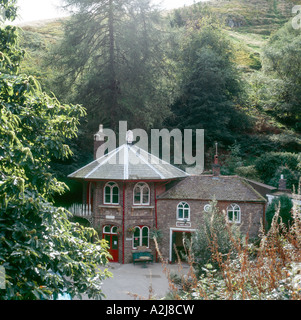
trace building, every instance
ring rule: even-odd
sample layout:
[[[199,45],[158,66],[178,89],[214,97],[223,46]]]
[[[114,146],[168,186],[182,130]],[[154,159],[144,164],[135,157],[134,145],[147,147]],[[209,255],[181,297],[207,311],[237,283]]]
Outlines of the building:
[[[287,181],[284,177],[284,175],[281,175],[278,186],[278,188],[279,189],[275,188],[269,192],[266,196],[268,200],[268,204],[271,204],[274,198],[278,198],[280,196],[285,195],[290,198],[295,206],[301,206],[301,195],[292,193],[290,189],[287,189]]]
[[[146,151],[130,143],[126,143],[68,176],[69,177],[83,182],[83,202],[78,212],[89,220],[93,227],[98,231],[101,238],[105,239],[109,242],[110,250],[114,262],[127,263],[132,262],[132,252],[140,246],[147,246],[156,257],[155,245],[149,234],[154,230],[159,229],[163,236],[161,245],[162,255],[171,262],[176,258],[173,251],[174,243],[180,250],[184,233],[189,237],[195,231],[202,219],[203,214],[207,211],[213,198],[217,200],[219,209],[226,211],[230,222],[240,225],[243,232],[249,231],[251,236],[257,236],[260,227],[261,220],[265,220],[266,198],[252,186],[250,182],[238,176],[221,176],[217,156],[215,156],[212,175],[190,175],[176,167],[155,157]],[[99,131],[94,137],[94,155],[96,159],[97,150],[102,143],[102,126]],[[250,216],[252,216],[252,222],[250,226]]]

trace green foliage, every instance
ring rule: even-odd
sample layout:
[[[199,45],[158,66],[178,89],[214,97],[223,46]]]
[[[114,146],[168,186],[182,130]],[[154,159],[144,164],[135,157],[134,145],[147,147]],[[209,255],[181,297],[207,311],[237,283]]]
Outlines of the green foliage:
[[[249,179],[257,181],[259,181],[261,180],[259,175],[254,165],[249,165],[251,166],[246,166],[238,167],[235,169],[235,173],[240,176]]]
[[[117,129],[119,120],[127,120],[132,126],[147,129],[151,126],[159,126],[169,112],[168,108],[174,83],[171,78],[170,71],[170,61],[167,57],[163,44],[168,43],[168,33],[164,27],[162,17],[150,4],[150,0],[136,1],[122,1],[118,0],[102,1],[65,1],[70,6],[74,5],[81,10],[66,22],[64,39],[49,57],[57,56],[54,67],[58,67],[60,74],[55,80],[53,85],[59,95],[83,104],[87,108],[90,133],[98,127],[99,123],[103,123],[113,129]]]
[[[300,49],[301,35],[300,30],[294,30],[291,21],[274,34],[270,39],[264,50],[264,56],[266,69],[275,74],[282,82],[278,95],[278,100],[271,111],[281,122],[294,128],[296,131],[301,132],[300,120],[301,118],[300,93],[301,78],[299,70],[300,61]]]
[[[266,211],[266,220],[268,228],[270,230],[271,226],[274,216],[279,209],[279,223],[281,219],[281,221],[288,229],[292,224],[293,220],[292,213],[293,203],[291,199],[286,195],[282,195],[274,198],[271,203],[268,207]]]
[[[47,299],[66,290],[73,296],[87,293],[90,297],[102,298],[101,283],[110,274],[106,271],[102,272],[98,270],[98,266],[106,263],[108,258],[107,245],[104,241],[88,242],[95,234],[94,230],[82,227],[69,221],[69,213],[62,208],[55,207],[52,202],[53,194],[65,192],[66,186],[52,176],[49,165],[52,158],[63,159],[70,156],[71,152],[65,141],[76,136],[79,119],[85,115],[84,109],[78,105],[61,105],[57,99],[42,92],[38,83],[30,76],[16,74],[22,54],[18,47],[15,27],[8,26],[1,29],[0,48],[5,48],[1,54],[6,57],[2,62],[0,80],[0,198],[0,264],[6,270],[6,290],[0,290],[0,299],[9,300]],[[1,5],[6,1],[0,1]]]
[[[237,241],[235,234],[229,230],[230,241],[233,245],[229,253],[225,255],[219,248],[217,241],[217,236],[213,237],[213,242],[210,246],[217,249],[212,250],[212,260],[220,261],[220,268],[218,269],[211,264],[202,265],[202,273],[199,277],[193,270],[194,265],[190,262],[190,271],[187,278],[182,278],[180,282],[175,282],[171,279],[172,296],[178,299],[191,300],[300,300],[301,296],[300,292],[301,284],[300,273],[301,269],[300,256],[301,224],[300,207],[294,206],[292,212],[293,221],[288,229],[283,227],[276,214],[270,229],[265,233],[263,229],[256,243],[252,243],[247,237],[242,241]]]
[[[300,155],[294,153],[284,152],[271,152],[263,155],[255,160],[255,167],[260,176],[264,182],[270,185],[277,187],[279,179],[281,174],[284,174],[287,181],[287,188],[292,189],[298,190],[299,180],[301,176],[300,163]]]
[[[236,143],[229,147],[229,149],[230,153],[226,159],[224,164],[222,167],[222,174],[226,174],[231,175],[236,174],[236,169],[243,166],[243,160],[241,154],[241,149],[239,144]]]
[[[203,273],[205,265],[210,263],[214,268],[219,269],[221,263],[222,262],[214,258],[214,252],[220,252],[221,256],[225,256],[229,253],[232,246],[230,239],[230,234],[227,227],[231,229],[237,240],[240,238],[240,233],[235,225],[227,226],[227,225],[224,214],[217,208],[217,202],[214,198],[210,203],[211,207],[209,212],[203,212],[204,219],[198,229],[194,234],[192,238],[191,253],[194,258],[195,266],[198,275]]]
[[[226,144],[232,144],[238,134],[249,126],[248,117],[243,115],[239,108],[239,103],[241,88],[238,72],[233,62],[232,49],[231,44],[226,38],[219,26],[209,19],[204,19],[198,22],[197,26],[192,26],[184,31],[178,58],[179,64],[179,70],[181,81],[181,88],[179,97],[172,106],[174,116],[168,121],[168,125],[181,128],[205,129],[205,138],[207,143],[212,143],[215,141],[223,142]]]

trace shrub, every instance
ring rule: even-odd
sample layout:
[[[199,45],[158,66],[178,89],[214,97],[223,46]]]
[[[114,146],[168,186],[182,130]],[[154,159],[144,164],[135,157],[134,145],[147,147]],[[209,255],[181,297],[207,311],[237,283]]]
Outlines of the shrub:
[[[230,241],[229,252],[224,254],[219,250],[212,250],[211,260],[219,261],[220,268],[218,269],[211,264],[207,264],[202,267],[203,273],[199,276],[189,274],[189,277],[183,278],[180,290],[179,289],[180,284],[173,286],[169,286],[172,290],[172,296],[177,299],[188,300],[301,300],[301,281],[300,277],[301,269],[301,207],[294,204],[292,212],[293,222],[289,229],[284,228],[282,223],[279,219],[279,209],[275,214],[268,232],[261,231],[259,244],[255,245],[250,242],[247,237],[242,241],[237,241],[235,234],[226,223],[228,235]],[[213,240],[211,247],[218,248],[217,237],[211,224],[210,230]],[[190,265],[193,266],[193,260]]]
[[[268,229],[272,228],[271,227],[272,222],[276,213],[279,207],[279,218],[287,228],[290,226],[293,221],[292,216],[293,201],[286,195],[282,195],[278,197],[273,199],[271,203],[268,207],[266,213],[266,218]]]
[[[198,229],[194,234],[191,245],[191,253],[194,258],[195,266],[198,275],[203,274],[203,267],[207,264],[211,264],[218,269],[220,265],[221,261],[221,256],[227,255],[231,250],[232,243],[231,243],[228,230],[227,229],[225,221],[225,216],[217,207],[217,202],[214,198],[210,204],[211,208],[209,212],[204,212],[204,222],[200,225]],[[236,239],[239,239],[240,235],[238,229],[233,225],[231,230]],[[218,251],[220,255],[219,259],[213,254]]]
[[[259,174],[264,183],[270,184],[277,187],[278,181],[280,177],[280,174],[284,174],[283,170],[285,170],[287,175],[287,187],[290,188],[297,187],[299,180],[301,176],[301,171],[299,167],[300,161],[300,155],[294,153],[284,152],[272,152],[264,154],[255,161],[255,168]]]

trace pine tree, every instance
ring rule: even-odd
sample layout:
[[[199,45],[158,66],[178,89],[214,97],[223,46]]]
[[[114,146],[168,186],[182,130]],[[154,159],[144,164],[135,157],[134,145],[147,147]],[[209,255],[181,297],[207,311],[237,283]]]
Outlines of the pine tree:
[[[119,120],[128,120],[133,127],[146,128],[156,123],[160,123],[167,113],[170,94],[166,87],[171,86],[164,47],[165,43],[165,35],[162,31],[162,22],[160,14],[151,7],[149,0],[138,1],[134,0],[112,0],[102,1],[66,0],[67,6],[77,7],[77,11],[66,25],[64,39],[57,51],[55,64],[61,68],[62,78],[58,82],[61,89],[61,95],[73,96],[74,101],[81,103],[87,108],[89,128],[96,129],[100,121],[115,130]]]

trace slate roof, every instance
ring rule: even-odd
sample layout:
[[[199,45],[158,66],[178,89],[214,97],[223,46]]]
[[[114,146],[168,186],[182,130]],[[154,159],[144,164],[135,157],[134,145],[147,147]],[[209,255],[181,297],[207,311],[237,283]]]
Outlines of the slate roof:
[[[181,178],[190,176],[186,172],[158,158],[144,150],[134,145],[125,144],[98,159],[83,167],[68,176],[69,178],[95,180],[165,180]]]
[[[212,175],[193,175],[195,176],[190,176],[184,179],[159,196],[158,199],[171,199],[204,200],[212,200],[214,196],[217,201],[237,201],[266,202],[266,199],[249,184],[245,179],[238,176],[221,176],[215,177]]]

